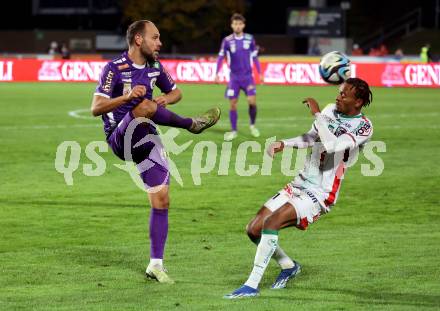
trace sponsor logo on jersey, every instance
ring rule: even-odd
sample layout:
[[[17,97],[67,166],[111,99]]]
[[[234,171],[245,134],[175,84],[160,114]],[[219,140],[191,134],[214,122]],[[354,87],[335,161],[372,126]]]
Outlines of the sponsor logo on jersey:
[[[123,57],[114,61],[113,62],[114,64],[118,64],[122,63],[126,61],[125,57]]]
[[[129,68],[129,65],[128,64],[125,64],[117,66],[117,69],[121,71],[122,70]]]
[[[130,93],[132,89],[131,84],[132,83],[124,83],[123,86],[123,93],[124,95]]]
[[[127,79],[122,78],[121,81],[127,83],[131,83],[132,81],[132,79],[131,78],[127,78]]]
[[[251,42],[247,40],[244,40],[243,43],[243,48],[245,49],[249,49],[250,48],[250,44]]]
[[[149,78],[150,77],[155,77],[160,75],[160,72],[156,71],[157,72],[151,72],[147,74]]]
[[[107,74],[103,88],[104,91],[106,92],[110,92],[110,90],[112,82],[114,75],[113,71],[109,71]]]
[[[231,43],[230,48],[231,53],[235,53],[236,51],[236,45]]]
[[[347,132],[347,129],[341,126],[340,126],[335,130],[334,134],[337,138],[338,137]]]
[[[121,75],[128,78],[132,76],[132,72],[130,71],[123,71],[125,72],[121,72]]]
[[[370,134],[371,130],[371,124],[368,122],[364,122],[355,130],[355,134],[358,136],[368,136]]]

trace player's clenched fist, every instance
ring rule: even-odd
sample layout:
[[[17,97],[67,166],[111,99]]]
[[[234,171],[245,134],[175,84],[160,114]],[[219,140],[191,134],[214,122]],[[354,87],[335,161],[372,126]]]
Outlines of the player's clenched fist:
[[[269,156],[273,158],[274,154],[283,150],[284,148],[284,143],[281,141],[277,141],[272,143],[268,146],[268,147],[266,151]]]
[[[153,101],[157,104],[163,107],[166,107],[168,104],[169,103],[167,97],[163,95],[159,96],[158,96],[154,98],[153,97]]]
[[[146,87],[142,85],[135,85],[128,94],[126,94],[127,99],[130,100],[134,99],[135,98],[139,98],[145,96],[146,92]]]

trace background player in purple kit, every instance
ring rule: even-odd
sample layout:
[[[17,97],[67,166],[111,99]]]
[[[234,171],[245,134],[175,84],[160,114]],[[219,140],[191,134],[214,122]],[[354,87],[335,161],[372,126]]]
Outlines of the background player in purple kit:
[[[225,55],[230,68],[230,80],[226,90],[225,96],[230,100],[230,110],[229,114],[232,131],[225,134],[225,140],[230,141],[237,137],[237,105],[239,94],[241,89],[245,92],[249,106],[250,128],[252,136],[257,137],[261,136],[255,125],[257,111],[256,102],[256,88],[254,79],[252,73],[252,62],[255,63],[256,69],[260,76],[260,81],[264,82],[264,78],[261,74],[261,68],[258,59],[258,52],[255,41],[252,35],[243,32],[245,25],[245,18],[240,14],[235,13],[231,18],[231,26],[233,33],[223,39],[217,62],[215,82],[219,82],[219,73]]]
[[[141,20],[133,23],[129,26],[126,37],[129,49],[116,59],[108,63],[103,70],[99,83],[93,98],[91,110],[94,116],[101,115],[104,123],[104,129],[108,143],[116,155],[123,160],[131,160],[136,163],[143,181],[148,191],[148,195],[151,206],[150,221],[150,262],[146,270],[146,275],[157,280],[162,283],[173,283],[163,266],[163,255],[168,232],[169,180],[168,164],[166,159],[154,124],[164,125],[186,129],[191,132],[197,134],[214,125],[220,117],[220,108],[213,108],[200,117],[192,118],[184,118],[166,109],[166,105],[178,102],[182,95],[173,80],[157,59],[161,45],[159,31],[151,21]],[[155,85],[164,93],[157,97],[153,98],[153,89]],[[137,118],[146,118],[152,122],[138,124]],[[145,143],[141,142],[139,147],[135,145],[139,142],[149,137],[154,137]],[[128,134],[134,125],[134,131],[131,136]]]

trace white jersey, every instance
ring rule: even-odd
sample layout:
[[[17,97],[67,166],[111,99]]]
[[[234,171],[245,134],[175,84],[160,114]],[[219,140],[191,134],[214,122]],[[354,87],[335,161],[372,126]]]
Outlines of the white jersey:
[[[355,116],[349,116],[336,112],[336,104],[330,104],[325,107],[321,114],[326,120],[329,130],[337,137],[344,135],[348,137],[343,139],[352,139],[354,143],[354,147],[341,152],[327,153],[319,138],[318,129],[315,121],[309,134],[317,142],[313,144],[311,153],[307,157],[304,169],[296,177],[291,184],[295,187],[312,191],[316,196],[325,211],[329,211],[330,207],[335,204],[338,196],[342,180],[347,168],[353,160],[357,159],[359,148],[367,142],[371,138],[373,131],[372,125],[369,119],[365,117],[362,113]]]

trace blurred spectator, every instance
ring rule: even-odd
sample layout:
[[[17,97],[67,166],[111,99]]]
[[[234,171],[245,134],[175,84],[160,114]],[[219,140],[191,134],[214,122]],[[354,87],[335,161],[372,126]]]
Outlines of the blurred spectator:
[[[62,59],[70,59],[70,52],[68,48],[66,43],[62,43],[61,48],[61,53]]]
[[[381,55],[379,53],[379,49],[378,49],[375,47],[371,47],[369,52],[368,55],[371,56],[377,56]]]
[[[378,52],[379,56],[387,56],[389,53],[388,49],[385,44],[382,43],[379,48]]]
[[[358,44],[354,44],[353,46],[352,53],[353,56],[359,56],[363,55],[363,51],[359,46]]]
[[[400,60],[404,57],[403,50],[400,48],[399,48],[395,51],[394,56],[396,60]]]
[[[421,62],[426,63],[432,62],[432,56],[430,50],[430,44],[428,43],[421,48],[420,56]]]
[[[315,56],[320,56],[321,54],[321,50],[320,52],[319,46],[317,42],[318,41],[314,41],[310,47],[309,45],[308,51],[308,55]]]
[[[50,44],[48,51],[48,52],[50,55],[54,55],[59,53],[58,47],[58,43],[56,41],[52,41]]]

